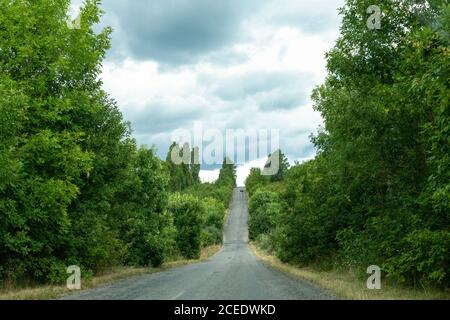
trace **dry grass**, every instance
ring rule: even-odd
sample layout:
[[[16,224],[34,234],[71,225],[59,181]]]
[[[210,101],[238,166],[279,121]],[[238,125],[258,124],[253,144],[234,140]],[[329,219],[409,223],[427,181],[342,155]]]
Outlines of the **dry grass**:
[[[200,258],[198,259],[194,259],[190,260],[188,259],[178,258],[172,261],[170,261],[164,264],[161,269],[165,270],[186,265],[193,264],[205,261],[211,257],[221,249],[221,245],[213,245],[203,248],[201,251]]]
[[[220,245],[214,245],[202,249],[200,258],[195,260],[177,259],[164,263],[160,268],[145,268],[123,267],[117,267],[103,274],[92,277],[89,281],[82,282],[82,290],[92,289],[106,284],[135,276],[154,273],[164,271],[172,268],[181,267],[190,264],[198,263],[206,260],[219,251],[221,247]],[[20,286],[13,284],[8,284],[8,285],[0,289],[0,300],[50,300],[71,292],[65,286],[59,285],[37,285]]]
[[[367,289],[365,280],[361,280],[354,274],[348,271],[341,271],[335,270],[325,271],[310,267],[297,267],[289,264],[283,263],[280,260],[256,247],[253,243],[251,246],[252,250],[259,259],[274,268],[292,276],[307,280],[318,285],[338,298],[356,300],[450,300],[450,292],[441,291],[435,289],[423,290],[406,288],[387,284],[383,281],[381,290],[371,290]]]
[[[225,212],[223,220],[223,225],[225,226],[228,220],[229,214],[229,209],[226,209]]]
[[[54,299],[61,295],[72,292],[62,285],[24,285],[8,284],[8,285],[0,289],[0,300],[43,300]],[[133,276],[141,275],[158,271],[160,268],[144,268],[122,267],[116,267],[100,275],[93,277],[87,281],[82,281],[82,290],[90,289],[115,281],[127,278]]]

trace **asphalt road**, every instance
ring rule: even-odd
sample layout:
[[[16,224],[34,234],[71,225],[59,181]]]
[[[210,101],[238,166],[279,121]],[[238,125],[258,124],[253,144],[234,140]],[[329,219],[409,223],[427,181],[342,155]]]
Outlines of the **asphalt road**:
[[[158,273],[140,276],[117,282],[98,288],[63,297],[66,299],[145,299],[182,300],[209,300],[213,299],[224,300],[285,300],[330,299],[331,297],[315,286],[307,282],[291,278],[282,273],[267,266],[258,260],[250,250],[248,246],[247,212],[247,195],[241,187],[234,190],[233,200],[224,232],[224,244],[222,249],[207,261]]]

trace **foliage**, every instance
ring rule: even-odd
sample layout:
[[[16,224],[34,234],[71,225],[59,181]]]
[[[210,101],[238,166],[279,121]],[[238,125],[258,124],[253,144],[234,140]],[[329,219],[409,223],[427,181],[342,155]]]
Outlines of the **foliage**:
[[[229,198],[229,194],[231,194],[232,190],[225,187],[214,184],[206,183],[195,185],[185,190],[184,193],[192,195],[200,199],[205,210],[202,220],[201,242],[203,247],[210,245],[222,243],[222,235],[224,224],[224,218],[226,210],[225,208],[229,206],[230,202]]]
[[[216,182],[217,185],[222,186],[227,186],[235,187],[236,185],[236,167],[233,163],[229,158],[225,158],[223,161],[222,167],[220,171],[219,176]]]
[[[250,172],[245,181],[245,186],[248,193],[250,197],[254,194],[257,189],[258,188],[266,185],[268,181],[266,177],[262,175],[261,169],[257,168],[251,168]]]
[[[191,195],[175,193],[169,197],[169,211],[173,217],[174,224],[176,228],[176,236],[175,236],[179,251],[185,258],[192,259],[196,259],[200,257],[201,241],[201,232],[203,224],[202,218],[206,215],[204,207],[199,199]]]
[[[182,193],[190,194],[198,197],[201,199],[211,198],[215,199],[220,202],[221,202],[224,207],[228,207],[230,203],[233,188],[225,186],[220,186],[215,183],[203,183],[199,184],[196,184],[185,189]]]
[[[284,180],[286,176],[290,166],[287,158],[282,152],[281,150],[276,150],[276,151],[271,154],[273,155],[270,155],[268,160],[265,166],[265,168],[269,167],[276,164],[271,161],[275,161],[278,167],[278,169],[275,174],[271,175],[268,176],[268,178],[271,182],[275,182],[282,181]]]
[[[340,37],[335,46],[327,55],[328,76],[325,83],[314,90],[313,95],[316,110],[320,112],[324,120],[324,127],[312,138],[319,152],[314,160],[291,167],[282,188],[257,182],[257,172],[253,171],[248,180],[252,196],[250,203],[256,203],[256,196],[271,189],[280,190],[282,210],[273,228],[271,237],[278,256],[285,261],[308,263],[322,259],[329,259],[364,272],[369,265],[379,265],[384,275],[404,284],[446,287],[450,285],[449,239],[450,235],[450,175],[450,128],[449,87],[450,61],[449,57],[450,5],[437,1],[412,2],[404,0],[378,2],[383,12],[381,30],[371,30],[366,27],[367,9],[373,3],[365,0],[347,0],[341,11],[343,18]],[[266,234],[271,215],[266,213],[264,230]]]
[[[201,167],[200,162],[199,147],[194,147],[191,152],[190,172],[192,177],[193,183],[194,185],[200,183],[200,175],[199,177]]]
[[[191,152],[188,144],[184,144],[182,148],[178,144],[174,142],[170,147],[166,159],[166,164],[169,170],[170,175],[170,179],[169,186],[171,191],[176,192],[180,192],[190,186],[194,184],[194,181],[199,181],[198,172],[199,174],[199,169],[196,165],[192,164],[194,156],[194,150]],[[193,172],[195,176],[196,175],[194,179]]]
[[[269,191],[257,190],[255,194],[251,197],[249,205],[249,239],[255,240],[259,236],[263,234],[268,234],[274,229],[276,220],[280,212],[280,205],[278,202],[277,195]]]
[[[169,176],[162,161],[155,156],[155,151],[144,148],[137,150],[135,142],[130,137],[130,131],[116,105],[101,88],[101,83],[98,79],[103,58],[109,46],[109,27],[97,34],[91,27],[100,20],[99,1],[87,0],[81,12],[81,29],[70,29],[66,23],[69,0],[43,1],[18,0],[14,1],[0,1],[0,228],[0,279],[34,279],[40,281],[62,282],[67,278],[66,267],[75,264],[81,267],[84,276],[118,264],[159,265],[174,251],[174,229],[171,217],[167,213],[167,189]]]

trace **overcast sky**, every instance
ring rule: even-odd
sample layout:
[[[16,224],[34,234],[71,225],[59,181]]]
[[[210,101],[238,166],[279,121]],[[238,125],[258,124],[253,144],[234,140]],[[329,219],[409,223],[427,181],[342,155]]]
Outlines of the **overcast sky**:
[[[345,0],[104,0],[103,8],[106,12],[102,24],[111,26],[114,30],[111,49],[104,64],[102,76],[104,88],[118,103],[125,119],[131,122],[134,136],[139,144],[154,145],[158,148],[160,157],[165,157],[174,130],[182,128],[192,129],[195,123],[200,121],[205,129],[268,129],[280,129],[280,146],[291,162],[314,157],[315,151],[309,140],[310,134],[315,132],[321,123],[320,115],[313,111],[310,96],[312,89],[323,82],[326,72],[324,55],[333,45],[339,34],[340,19],[337,10]],[[251,165],[264,165],[264,158],[238,168],[238,184],[242,184]],[[218,171],[202,170],[201,177],[206,180],[213,180]],[[73,7],[79,6],[79,1],[73,0]]]

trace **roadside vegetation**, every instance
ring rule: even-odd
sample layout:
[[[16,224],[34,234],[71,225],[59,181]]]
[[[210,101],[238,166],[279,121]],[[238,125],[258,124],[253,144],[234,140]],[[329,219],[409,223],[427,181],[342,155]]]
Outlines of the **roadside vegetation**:
[[[450,299],[450,293],[436,288],[417,288],[401,286],[386,279],[382,283],[381,290],[368,290],[366,286],[367,276],[363,277],[353,270],[342,266],[335,266],[332,268],[317,263],[306,265],[301,265],[281,262],[279,258],[258,246],[251,244],[251,249],[260,260],[267,265],[288,275],[294,278],[308,281],[318,286],[332,296],[338,299],[359,300],[446,300]]]
[[[184,266],[190,264],[195,264],[207,260],[220,250],[221,245],[214,245],[202,248],[199,259],[186,259],[180,256],[164,263],[158,267],[145,267],[117,266],[88,278],[82,279],[81,290],[93,289],[114,282],[127,279],[133,277],[160,272],[170,269]],[[34,282],[21,281],[23,282],[5,283],[0,290],[0,300],[44,300],[60,298],[65,295],[70,295],[75,291],[67,289],[66,285],[50,284],[37,284]],[[76,293],[81,291],[76,291]]]
[[[216,183],[200,183],[196,149],[172,143],[165,161],[157,157],[155,147],[138,146],[116,103],[102,88],[100,77],[102,62],[110,45],[111,28],[95,33],[93,27],[101,17],[98,0],[86,0],[82,10],[80,28],[69,28],[67,22],[68,0],[42,1],[0,1],[0,287],[7,297],[29,297],[11,292],[22,287],[46,286],[50,291],[33,297],[53,297],[67,278],[67,266],[81,266],[82,279],[99,279],[106,274],[131,275],[201,259],[202,253],[221,244],[224,219],[236,182],[236,167],[224,161]],[[320,266],[321,270],[346,270],[362,279],[369,265],[380,265],[385,281],[400,288],[440,291],[448,297],[450,282],[450,37],[450,7],[446,1],[378,0],[384,12],[381,30],[370,30],[362,18],[373,1],[347,0],[341,11],[343,18],[340,38],[327,56],[328,76],[325,83],[313,91],[314,108],[323,116],[324,126],[312,139],[318,151],[315,159],[290,166],[280,150],[280,169],[275,176],[265,177],[261,169],[253,169],[246,182],[250,197],[250,237],[265,251],[277,256],[281,262],[303,267]],[[171,160],[174,154],[188,160],[179,165]]]
[[[163,266],[173,260],[200,259],[202,249],[221,244],[224,217],[235,185],[236,167],[224,163],[219,180],[212,184],[201,184],[199,177],[200,166],[195,162],[196,151],[172,144],[166,162],[157,157],[155,148],[138,147],[131,135],[130,125],[125,122],[115,102],[102,90],[99,78],[102,62],[109,47],[111,30],[107,28],[98,33],[93,31],[93,25],[99,21],[101,14],[98,0],[87,0],[81,14],[81,27],[73,29],[67,25],[68,0],[46,1],[0,1],[0,277],[0,288],[20,287],[21,283],[36,285],[64,284],[68,276],[67,266],[76,265],[81,268],[82,279],[93,279],[112,270],[128,270]],[[180,165],[172,162],[171,155],[176,154],[187,160]]]
[[[450,283],[450,48],[450,7],[446,1],[378,1],[383,10],[382,29],[370,30],[362,17],[372,2],[348,0],[341,10],[343,21],[340,37],[335,46],[327,55],[328,76],[325,83],[314,90],[312,97],[324,120],[324,127],[311,139],[318,150],[315,159],[302,163],[296,163],[288,170],[281,165],[280,179],[266,178],[259,169],[253,169],[246,182],[246,187],[250,195],[250,236],[260,247],[274,254],[282,261],[305,267],[316,265],[329,269],[349,270],[358,276],[367,278],[366,269],[371,265],[377,265],[382,269],[383,280],[400,287],[427,290],[431,287],[448,293]]]

